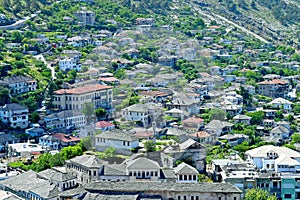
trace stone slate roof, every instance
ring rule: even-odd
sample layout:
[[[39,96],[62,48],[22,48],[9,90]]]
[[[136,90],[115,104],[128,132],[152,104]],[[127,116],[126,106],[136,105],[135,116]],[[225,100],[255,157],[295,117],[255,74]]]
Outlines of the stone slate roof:
[[[19,83],[24,82],[30,82],[34,81],[34,82],[36,81],[31,78],[27,76],[22,76],[22,75],[20,76],[15,76],[7,77],[4,79],[0,81],[0,84],[4,85],[9,84]]]
[[[233,119],[236,120],[251,120],[252,118],[248,116],[244,115],[236,115],[238,116],[234,116]]]
[[[81,155],[83,156],[78,156],[69,160],[68,162],[71,162],[82,165],[83,166],[90,168],[99,168],[105,164],[107,164],[107,162],[102,160],[98,158],[94,155]]]
[[[51,169],[47,169],[47,170],[42,171],[38,173],[38,177],[43,178],[47,180],[52,181],[63,182],[71,180],[76,179],[76,176],[73,175],[69,173],[63,173],[56,170]]]
[[[14,141],[18,141],[20,140],[13,135],[8,133],[9,134],[0,134],[0,143],[9,142]]]
[[[48,181],[37,177],[37,173],[32,171],[29,171],[24,173],[8,179],[1,181],[0,180],[0,185],[2,185],[14,191],[24,191],[28,193],[30,190],[40,186],[48,183]]]
[[[291,149],[290,149],[286,147],[281,147],[270,145],[265,145],[260,147],[246,151],[245,154],[249,155],[254,158],[258,157],[263,158],[267,157],[267,153],[272,151],[277,153],[279,157],[283,157],[287,156],[293,158],[300,158],[300,153]]]
[[[84,198],[83,200],[137,200],[139,195],[123,195],[125,194],[119,195],[108,195],[98,194],[94,194],[88,193]]]
[[[46,116],[45,118],[68,118],[78,116],[83,116],[85,115],[81,112],[77,110],[67,110],[63,111],[56,113],[51,114]]]
[[[177,179],[177,178],[176,174],[175,174],[173,169],[162,169],[162,173],[165,179]]]
[[[104,175],[107,176],[125,176],[126,174],[126,165],[124,164],[111,164],[109,165],[105,165],[104,168]]]
[[[280,126],[273,128],[271,131],[272,134],[278,134],[289,133],[289,130],[283,126],[280,125]]]
[[[152,103],[148,103],[144,104],[135,104],[128,107],[122,110],[127,110],[129,112],[147,112],[149,110],[155,110],[160,108],[160,106],[156,104]]]
[[[10,110],[14,111],[21,110],[28,110],[28,108],[19,104],[13,103],[9,104],[7,104],[1,107],[0,109],[4,111],[8,111]]]
[[[45,184],[39,186],[41,187],[37,187],[30,190],[31,192],[36,194],[45,199],[49,199],[58,197],[60,192],[57,186],[54,184],[48,182]]]
[[[74,196],[87,193],[87,191],[81,186],[78,187],[64,191],[59,195],[62,198],[67,198],[74,197]]]
[[[210,129],[219,130],[217,129],[222,129],[227,126],[233,126],[234,124],[228,122],[217,120],[212,120],[212,121],[208,123],[205,127],[205,128]]]
[[[139,169],[150,169],[148,168],[155,169],[160,169],[160,167],[158,163],[157,162],[144,157],[141,157],[134,160],[131,160],[127,162],[127,168],[130,169],[128,168]]]
[[[177,128],[168,128],[166,134],[167,135],[171,135],[178,136],[187,135],[187,132],[184,131]]]
[[[104,182],[101,181],[97,182],[92,182],[85,185],[85,189],[89,191],[114,192],[126,192],[130,193],[135,192],[144,192],[151,191],[152,193],[159,192],[171,191],[178,192],[188,192],[193,193],[191,192],[204,193],[233,193],[242,194],[241,190],[234,186],[229,183],[175,183],[177,182],[171,184],[166,182],[143,182],[142,184],[139,182]]]
[[[174,168],[174,171],[176,175],[179,174],[184,174],[184,175],[188,174],[197,175],[199,174],[197,170],[193,167],[183,162],[184,163],[179,164],[178,166]]]
[[[113,130],[102,132],[102,133],[95,136],[95,138],[100,138],[113,140],[128,141],[138,141],[138,137],[137,137],[133,134],[127,131],[117,130],[119,129],[115,129]]]

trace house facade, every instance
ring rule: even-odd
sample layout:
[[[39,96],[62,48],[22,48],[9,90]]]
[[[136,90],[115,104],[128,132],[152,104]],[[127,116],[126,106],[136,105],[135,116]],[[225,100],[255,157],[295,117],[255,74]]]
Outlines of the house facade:
[[[131,153],[132,149],[134,149],[138,148],[139,144],[139,142],[138,138],[131,133],[130,132],[113,129],[115,130],[106,131],[96,135],[95,138],[95,147],[97,151],[103,151],[107,148],[112,147],[116,149],[116,153],[128,155],[129,155],[133,154]]]
[[[289,90],[289,82],[285,80],[279,79],[274,79],[272,80],[266,80],[262,82],[258,83],[258,88],[257,93],[262,95],[275,98],[280,97],[284,97],[288,94]]]
[[[2,122],[10,125],[10,127],[15,128],[19,127],[20,128],[24,129],[24,128],[28,127],[28,115],[29,113],[28,108],[25,107],[21,105],[14,103],[10,104],[7,104],[1,107],[0,108],[0,118],[2,121]]]
[[[0,85],[1,85],[8,88],[10,92],[11,95],[16,95],[28,92],[35,91],[37,88],[37,81],[36,81],[28,76],[10,76],[12,77],[8,77],[0,81]]]
[[[112,94],[112,87],[98,84],[90,84],[92,85],[88,85],[80,87],[69,89],[62,89],[55,91],[53,97],[54,95],[53,105],[54,109],[63,110],[69,109],[72,110],[82,110],[84,106],[85,103],[91,103],[93,104],[95,109],[100,108],[111,108],[113,95]]]
[[[162,113],[162,107],[159,105],[152,103],[148,103],[144,104],[135,104],[133,105],[123,109],[122,112],[122,117],[127,121],[137,121],[141,122],[143,127],[147,127],[151,125],[153,121],[155,121]]]
[[[73,127],[77,129],[82,129],[86,127],[86,120],[85,116],[82,112],[75,110],[65,110],[60,112],[51,114],[44,117],[44,120],[46,124],[46,127],[51,128],[65,128],[69,129],[69,128]]]

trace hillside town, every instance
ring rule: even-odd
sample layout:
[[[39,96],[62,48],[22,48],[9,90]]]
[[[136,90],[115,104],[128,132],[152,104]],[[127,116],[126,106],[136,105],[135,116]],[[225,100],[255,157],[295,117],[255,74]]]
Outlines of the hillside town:
[[[149,199],[174,200],[199,200],[203,199],[234,200],[248,199],[249,191],[257,189],[265,191],[269,199],[300,199],[300,127],[300,88],[299,69],[300,55],[296,47],[279,45],[270,41],[264,42],[234,27],[229,23],[211,20],[202,20],[196,13],[194,18],[186,14],[194,11],[185,7],[170,9],[170,14],[179,10],[178,15],[171,19],[152,14],[135,14],[128,11],[126,6],[111,3],[112,8],[124,9],[112,18],[109,14],[97,10],[104,1],[82,0],[73,2],[60,1],[47,5],[33,16],[33,20],[18,24],[17,28],[6,28],[17,21],[0,13],[0,25],[4,25],[0,32],[0,198],[4,200],[65,200],[70,199],[89,200],[112,199],[145,200]]]

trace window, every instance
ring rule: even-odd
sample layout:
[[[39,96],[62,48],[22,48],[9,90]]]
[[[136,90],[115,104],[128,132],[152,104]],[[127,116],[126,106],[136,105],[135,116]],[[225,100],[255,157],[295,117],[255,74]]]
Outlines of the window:
[[[292,194],[284,194],[284,198],[292,198]]]

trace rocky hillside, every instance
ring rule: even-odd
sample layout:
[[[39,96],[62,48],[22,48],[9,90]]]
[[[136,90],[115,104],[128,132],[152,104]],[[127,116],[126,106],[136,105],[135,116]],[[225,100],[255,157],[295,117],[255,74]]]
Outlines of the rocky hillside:
[[[275,41],[280,41],[290,43],[297,38],[299,38],[300,12],[300,0],[194,0],[192,4],[196,7],[200,8],[205,14],[212,15],[217,20],[221,20],[215,15],[219,15],[244,27],[264,37],[268,40]]]

